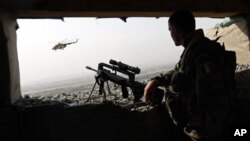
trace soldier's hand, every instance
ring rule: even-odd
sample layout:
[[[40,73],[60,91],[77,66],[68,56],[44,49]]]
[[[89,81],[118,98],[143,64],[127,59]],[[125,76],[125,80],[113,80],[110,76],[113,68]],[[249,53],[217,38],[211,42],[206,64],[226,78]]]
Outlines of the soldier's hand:
[[[157,86],[157,84],[155,80],[150,80],[147,84],[144,89],[144,102],[148,102],[146,103],[150,102],[150,94],[154,94],[156,90]]]

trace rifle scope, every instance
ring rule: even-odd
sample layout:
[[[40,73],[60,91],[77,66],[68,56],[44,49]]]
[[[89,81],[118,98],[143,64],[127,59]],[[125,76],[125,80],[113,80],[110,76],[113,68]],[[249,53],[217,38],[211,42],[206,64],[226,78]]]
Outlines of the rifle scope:
[[[140,68],[136,67],[130,66],[119,61],[119,62],[116,61],[112,59],[108,62],[111,63],[109,64],[116,65],[121,69],[125,71],[129,70],[130,71],[136,74],[139,74],[140,72]]]

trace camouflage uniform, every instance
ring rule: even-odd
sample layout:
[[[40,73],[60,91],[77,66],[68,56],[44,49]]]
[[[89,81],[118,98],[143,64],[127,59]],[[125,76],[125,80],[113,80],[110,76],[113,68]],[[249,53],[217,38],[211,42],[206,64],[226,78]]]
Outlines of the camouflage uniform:
[[[212,141],[223,140],[226,135],[228,127],[229,120],[228,119],[229,115],[230,103],[230,95],[228,94],[229,90],[225,81],[222,69],[223,59],[223,55],[222,50],[218,49],[210,40],[205,37],[203,31],[200,29],[192,33],[184,44],[185,48],[181,56],[179,61],[174,68],[166,73],[161,75],[154,78],[159,86],[164,86],[171,89],[174,92],[178,94],[178,106],[177,111],[172,111],[180,113],[173,113],[180,126],[183,128],[189,126],[185,130],[187,134],[192,137],[193,140],[201,140]]]

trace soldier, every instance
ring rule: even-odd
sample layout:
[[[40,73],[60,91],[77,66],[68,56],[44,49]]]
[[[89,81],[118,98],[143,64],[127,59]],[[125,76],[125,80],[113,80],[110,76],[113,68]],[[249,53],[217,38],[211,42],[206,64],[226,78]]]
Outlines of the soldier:
[[[145,102],[150,102],[150,98],[149,93],[156,95],[155,90],[158,86],[164,86],[168,91],[168,96],[167,105],[170,106],[170,114],[177,128],[181,128],[182,132],[193,140],[198,141],[213,141],[226,140],[229,120],[230,99],[229,90],[224,78],[223,65],[226,60],[222,57],[225,50],[218,48],[214,41],[212,41],[205,37],[202,29],[195,30],[195,20],[193,14],[186,10],[181,10],[174,13],[169,19],[168,23],[171,36],[176,46],[182,45],[184,49],[179,61],[173,69],[150,80],[144,90],[144,98]],[[171,108],[170,101],[176,104],[173,111]],[[175,138],[175,140],[180,140],[180,138]]]

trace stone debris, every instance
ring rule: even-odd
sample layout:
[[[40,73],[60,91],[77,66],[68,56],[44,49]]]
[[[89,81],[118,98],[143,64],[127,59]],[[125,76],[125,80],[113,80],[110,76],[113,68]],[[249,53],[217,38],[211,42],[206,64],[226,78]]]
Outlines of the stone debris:
[[[105,102],[104,99],[104,94],[100,95],[99,93],[99,89],[97,87],[96,89],[91,95],[91,90],[87,90],[79,92],[73,93],[64,93],[58,94],[51,96],[44,96],[38,95],[40,96],[34,96],[26,94],[19,100],[14,104],[21,107],[32,107],[50,105],[62,105],[67,107],[70,106],[78,106],[86,104],[96,104]],[[152,106],[143,104],[141,106],[140,104],[134,105],[133,102],[133,95],[131,90],[129,88],[128,91],[129,95],[128,98],[123,98],[122,95],[121,89],[117,86],[111,86],[110,89],[111,93],[109,93],[107,88],[105,88],[106,96],[106,102],[111,102],[117,105],[123,106],[126,107],[130,107],[131,111],[139,111],[143,112],[152,109]]]
[[[148,111],[154,108],[156,106],[148,105],[141,105],[143,106],[138,106],[131,108],[131,111],[135,111],[144,112]]]

